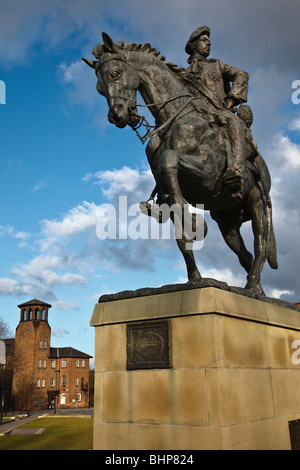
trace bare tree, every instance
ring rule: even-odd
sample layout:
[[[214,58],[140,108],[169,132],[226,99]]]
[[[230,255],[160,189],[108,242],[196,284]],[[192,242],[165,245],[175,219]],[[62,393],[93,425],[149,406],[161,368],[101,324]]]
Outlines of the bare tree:
[[[7,338],[12,337],[12,334],[10,329],[8,325],[4,319],[2,318],[4,317],[0,317],[0,339],[4,339]]]

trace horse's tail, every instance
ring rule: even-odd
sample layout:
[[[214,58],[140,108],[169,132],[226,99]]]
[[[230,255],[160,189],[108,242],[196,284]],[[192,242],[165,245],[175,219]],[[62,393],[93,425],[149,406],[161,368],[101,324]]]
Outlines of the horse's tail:
[[[271,203],[270,203],[266,205],[267,230],[267,248],[268,252],[267,255],[267,259],[269,264],[272,269],[278,269],[277,253],[277,249],[275,236],[272,219],[272,208]]]
[[[256,167],[258,171],[260,182],[261,182],[264,195],[265,203],[265,212],[267,224],[267,259],[269,264],[272,269],[278,269],[277,253],[277,249],[275,235],[273,226],[272,215],[272,205],[270,196],[269,191],[271,183],[270,175],[265,162],[259,153],[255,161]]]

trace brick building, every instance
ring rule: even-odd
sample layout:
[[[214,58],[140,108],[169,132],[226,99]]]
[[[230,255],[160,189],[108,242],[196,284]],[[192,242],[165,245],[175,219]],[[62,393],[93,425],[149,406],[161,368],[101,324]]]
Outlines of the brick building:
[[[88,407],[89,401],[89,355],[70,347],[55,348],[51,347],[51,329],[48,322],[48,313],[51,305],[37,299],[35,299],[17,306],[20,308],[20,321],[16,329],[15,339],[5,339],[7,356],[7,387],[6,396],[9,401],[9,406],[15,409],[29,410],[53,407]]]

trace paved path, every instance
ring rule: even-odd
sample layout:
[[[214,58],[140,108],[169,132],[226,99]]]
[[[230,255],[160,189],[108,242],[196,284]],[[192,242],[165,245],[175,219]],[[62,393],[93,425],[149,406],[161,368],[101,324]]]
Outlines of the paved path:
[[[48,413],[43,413],[43,411],[39,412],[41,413],[33,413],[29,416],[18,419],[16,419],[13,421],[0,425],[0,436],[4,434],[10,434],[15,428],[31,421],[35,420],[40,416],[46,415]]]
[[[35,420],[40,417],[47,416],[54,416],[54,410],[39,410],[37,411],[31,412],[30,416],[28,416],[0,425],[0,439],[2,435],[10,434],[15,428],[24,424]],[[60,409],[56,410],[56,415],[59,416],[92,416],[94,411],[93,408],[86,408],[82,409]]]

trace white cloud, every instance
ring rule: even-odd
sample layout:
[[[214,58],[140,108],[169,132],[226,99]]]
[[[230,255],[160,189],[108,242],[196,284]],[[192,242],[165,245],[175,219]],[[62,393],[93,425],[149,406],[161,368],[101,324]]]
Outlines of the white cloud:
[[[202,273],[202,277],[217,279],[217,280],[225,282],[230,286],[244,287],[245,283],[245,277],[243,277],[239,274],[235,274],[230,268],[225,268],[221,269],[211,268],[209,269],[203,268]]]
[[[75,310],[80,310],[80,308],[77,304],[70,302],[62,300],[58,300],[53,302],[53,308],[54,306],[55,310],[59,310],[63,311],[70,310],[74,311]]]
[[[52,287],[60,285],[83,285],[87,280],[81,275],[69,272],[61,274],[55,272],[54,268],[59,269],[64,266],[63,259],[57,256],[46,255],[46,256],[41,255],[34,258],[26,264],[17,265],[13,267],[13,273],[18,277],[22,279],[28,279],[32,284],[41,285],[47,285],[48,287]]]
[[[300,117],[297,117],[299,118],[295,118],[291,123],[290,122],[289,129],[295,131],[299,131],[300,133]]]
[[[47,296],[47,298],[56,298],[53,289],[60,288],[64,286],[75,286],[80,287],[86,283],[85,277],[78,273],[64,272],[65,268],[63,259],[56,256],[45,255],[41,255],[31,259],[28,263],[24,263],[13,266],[11,270],[13,277],[9,278],[0,278],[0,293],[3,295],[23,295],[36,297],[38,292],[40,296]]]
[[[57,243],[61,243],[63,240],[81,233],[92,227],[95,227],[104,214],[104,211],[102,207],[95,204],[84,201],[84,202],[73,208],[59,220],[56,219],[52,220],[43,219],[41,223],[42,229],[40,244],[43,251],[49,249],[50,245],[53,245]]]
[[[0,236],[9,236],[9,237],[21,240],[24,242],[30,238],[31,234],[28,233],[28,232],[17,230],[13,227],[9,225],[5,225],[7,226],[0,226]]]
[[[27,0],[23,2],[19,0],[11,0],[1,9],[0,28],[0,57],[4,60],[10,62],[16,62],[20,63],[25,62],[37,42],[42,46],[46,47],[48,51],[63,42],[65,47],[70,47],[75,40],[79,42],[87,37],[98,24],[103,22],[102,18],[105,14],[110,3],[106,0],[101,0],[101,4],[96,0],[66,0],[62,2],[61,0],[53,0],[50,2],[42,2],[39,0]]]
[[[198,264],[198,268],[201,274],[202,278],[208,278],[217,280],[228,284],[228,286],[243,287],[246,285],[245,275],[239,273],[235,273],[233,269],[227,268],[208,268],[200,262]],[[186,276],[179,276],[175,283],[186,283],[188,279]],[[174,268],[179,269],[185,269],[184,263],[180,263]]]
[[[275,136],[274,141],[273,149],[270,154],[271,159],[275,159],[279,165],[287,170],[292,174],[293,170],[300,168],[300,145],[293,142],[286,136],[280,133]]]
[[[6,278],[0,278],[0,294],[3,295],[31,295],[32,293],[32,287],[29,283],[27,284],[23,284],[14,279]]]
[[[65,85],[70,102],[74,105],[82,104],[90,108],[93,106],[97,106],[97,114],[102,113],[102,106],[105,107],[105,101],[98,99],[98,94],[96,90],[96,78],[92,69],[89,68],[81,59],[70,64],[63,63],[59,65],[59,75],[63,84]]]
[[[75,77],[82,74],[80,73],[82,72],[86,72],[86,70],[83,66],[83,62],[81,61],[76,61],[67,66],[65,63],[61,64],[60,67],[62,73],[63,79],[65,83],[71,83],[75,81]]]
[[[70,332],[64,329],[51,329],[51,332],[52,336],[56,337],[60,337],[60,338],[65,336],[66,335],[70,334]]]
[[[94,180],[94,184],[100,185],[103,193],[108,199],[113,200],[120,195],[127,195],[132,201],[133,197],[140,201],[146,195],[150,194],[155,184],[153,176],[150,169],[145,170],[135,169],[126,166],[119,169],[100,171],[93,174],[91,173],[87,174],[82,180],[85,181]]]
[[[273,289],[271,293],[271,297],[273,297],[277,299],[281,299],[279,298],[283,295],[292,295],[295,293],[292,291],[287,290]]]
[[[282,133],[278,133],[270,144],[266,152],[266,159],[271,170],[272,180],[272,184],[271,195],[273,207],[273,219],[277,244],[279,270],[275,271],[265,268],[263,274],[263,283],[266,287],[268,295],[280,298],[286,298],[291,301],[300,297],[300,257],[299,244],[300,222],[300,212],[299,208],[300,190],[299,182],[300,176],[300,145],[292,140],[297,134],[287,136]]]
[[[106,215],[105,205],[98,205],[92,202],[84,201],[71,209],[59,218],[41,220],[41,232],[36,235],[34,249],[39,253],[27,262],[15,264],[11,269],[12,277],[0,279],[0,293],[9,294],[22,293],[35,296],[38,291],[40,296],[46,294],[56,299],[56,308],[65,309],[75,309],[74,305],[62,299],[58,301],[55,291],[67,286],[80,287],[86,284],[89,277],[96,269],[108,269],[114,271],[121,269],[153,269],[153,261],[154,247],[158,240],[154,240],[154,246],[151,240],[109,240],[109,244],[97,237],[96,229],[99,224],[104,224]],[[87,175],[83,181],[93,180],[100,186],[103,193],[110,203],[114,205],[118,215],[118,194],[128,196],[128,209],[131,203],[138,202],[153,189],[154,181],[150,171],[125,167],[112,171],[106,171]],[[26,234],[18,233],[11,227],[2,227],[2,233],[15,237],[26,238]],[[160,246],[167,247],[165,243]]]
[[[44,181],[41,181],[39,182],[33,187],[31,191],[34,192],[44,189],[49,185]]]

